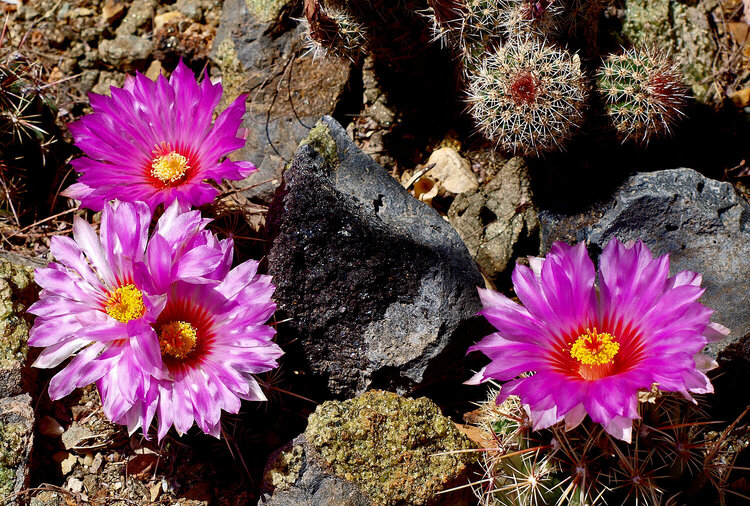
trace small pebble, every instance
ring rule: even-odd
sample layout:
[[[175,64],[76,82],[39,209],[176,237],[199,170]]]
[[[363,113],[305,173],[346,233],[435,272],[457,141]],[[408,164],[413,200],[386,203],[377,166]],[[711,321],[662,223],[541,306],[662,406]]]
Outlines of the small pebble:
[[[83,482],[80,480],[76,478],[71,477],[68,481],[67,487],[71,492],[76,493],[80,493],[83,489]]]

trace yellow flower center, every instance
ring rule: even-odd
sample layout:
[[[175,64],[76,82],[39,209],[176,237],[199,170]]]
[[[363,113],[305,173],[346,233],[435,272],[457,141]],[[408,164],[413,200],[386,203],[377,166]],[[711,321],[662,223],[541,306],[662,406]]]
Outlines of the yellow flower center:
[[[159,156],[154,159],[151,165],[151,175],[166,184],[174,183],[184,178],[190,168],[187,158],[175,151],[172,151],[165,155]]]
[[[123,323],[139,318],[144,314],[145,310],[142,293],[132,284],[127,284],[116,289],[105,304],[105,310],[108,315],[117,320]]]
[[[196,331],[189,323],[182,321],[172,321],[161,326],[159,333],[159,341],[162,354],[166,354],[176,358],[185,358],[195,348],[197,340],[197,335]]]
[[[612,363],[620,348],[619,344],[611,334],[607,333],[598,334],[595,327],[593,330],[587,329],[585,334],[580,335],[570,349],[571,356],[577,360],[583,365],[592,366],[600,366]]]

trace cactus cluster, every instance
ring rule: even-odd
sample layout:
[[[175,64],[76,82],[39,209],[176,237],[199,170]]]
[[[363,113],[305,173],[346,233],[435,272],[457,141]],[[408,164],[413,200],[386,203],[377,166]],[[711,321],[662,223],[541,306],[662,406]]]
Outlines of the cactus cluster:
[[[399,4],[402,13],[415,8],[432,26],[433,38],[449,48],[459,63],[470,111],[480,132],[502,150],[515,154],[541,156],[547,152],[564,150],[568,142],[583,125],[589,100],[589,86],[578,56],[563,49],[563,37],[583,43],[582,54],[595,55],[599,18],[604,4],[599,0],[424,0],[427,6],[413,1],[366,0],[346,2],[338,0],[305,0],[305,14],[310,42],[319,51],[357,61],[366,52],[390,51],[389,58],[395,58],[389,39],[397,39],[405,30],[385,21],[386,17],[396,19],[394,5]],[[686,93],[679,70],[666,54],[652,48],[635,48],[607,57],[593,77],[605,114],[621,141],[645,144],[651,139],[669,134],[686,106]]]
[[[27,183],[30,177],[38,178],[51,163],[49,146],[54,142],[56,108],[53,98],[47,92],[49,86],[42,78],[42,70],[39,64],[32,62],[16,49],[6,48],[0,51],[0,212],[14,221],[19,226],[23,215],[34,200],[29,194]]]
[[[697,405],[674,393],[662,393],[655,386],[651,392],[644,392],[639,403],[641,418],[634,427],[633,442],[629,445],[613,438],[594,423],[584,423],[569,431],[559,424],[547,430],[534,432],[526,412],[517,398],[512,396],[499,406],[495,404],[494,395],[481,406],[475,421],[488,435],[483,457],[484,480],[475,489],[481,504],[518,506],[542,504],[575,505],[638,504],[652,506],[663,504],[681,504],[698,495],[723,501],[735,458],[740,448],[732,444],[729,437],[732,427],[721,433],[712,432],[706,413]],[[666,496],[666,490],[679,495]]]
[[[646,144],[652,138],[669,134],[673,124],[682,116],[687,96],[687,90],[682,82],[680,69],[665,53],[651,49],[633,48],[621,54],[612,55],[607,58],[597,73],[597,87],[605,103],[606,113],[613,126],[624,142],[629,140]]]
[[[496,139],[499,146],[504,150],[523,155],[538,154],[560,148],[575,133],[582,119],[582,112],[586,103],[586,86],[578,57],[550,46],[536,38],[526,38],[514,44],[508,44],[483,59],[479,68],[470,78],[469,100],[471,111],[483,134],[491,139]]]

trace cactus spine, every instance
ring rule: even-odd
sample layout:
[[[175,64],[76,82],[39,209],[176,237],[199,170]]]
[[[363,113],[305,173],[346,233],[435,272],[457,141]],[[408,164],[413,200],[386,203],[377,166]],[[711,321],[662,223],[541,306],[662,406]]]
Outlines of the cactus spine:
[[[607,116],[623,142],[630,141],[646,144],[653,138],[668,135],[676,122],[684,115],[683,110],[686,104],[686,88],[682,82],[681,73],[678,67],[665,53],[649,48],[633,48],[623,53],[609,56],[597,73],[597,87],[604,102]]]

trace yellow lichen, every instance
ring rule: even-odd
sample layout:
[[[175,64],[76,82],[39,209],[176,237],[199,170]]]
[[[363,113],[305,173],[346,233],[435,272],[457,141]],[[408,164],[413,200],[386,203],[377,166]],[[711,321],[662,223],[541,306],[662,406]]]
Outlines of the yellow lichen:
[[[427,398],[408,399],[389,392],[370,391],[357,398],[341,402],[329,401],[320,405],[310,417],[305,435],[310,443],[330,466],[337,475],[355,483],[370,496],[375,504],[390,505],[405,503],[419,505],[434,502],[437,492],[468,483],[469,468],[477,456],[472,452],[459,452],[474,447],[473,443],[460,432],[452,421],[442,415],[438,407]],[[462,499],[454,495],[445,498],[461,505]]]

